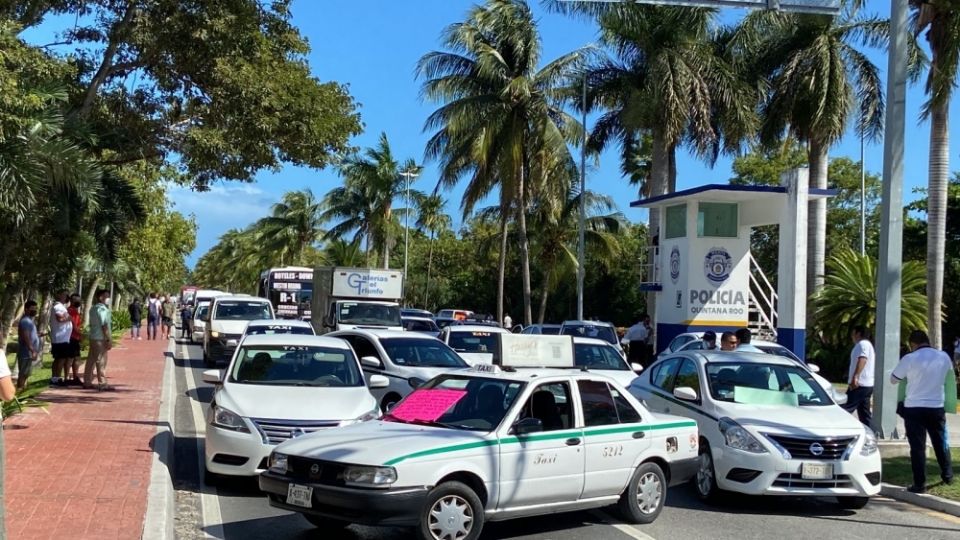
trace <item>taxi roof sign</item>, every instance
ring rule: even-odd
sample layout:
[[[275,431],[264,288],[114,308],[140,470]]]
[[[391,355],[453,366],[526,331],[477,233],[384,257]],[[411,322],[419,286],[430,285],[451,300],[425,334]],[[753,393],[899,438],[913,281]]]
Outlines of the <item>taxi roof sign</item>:
[[[498,350],[494,357],[494,363],[502,367],[525,368],[533,367],[542,368],[575,368],[573,338],[570,336],[512,334],[498,334]]]

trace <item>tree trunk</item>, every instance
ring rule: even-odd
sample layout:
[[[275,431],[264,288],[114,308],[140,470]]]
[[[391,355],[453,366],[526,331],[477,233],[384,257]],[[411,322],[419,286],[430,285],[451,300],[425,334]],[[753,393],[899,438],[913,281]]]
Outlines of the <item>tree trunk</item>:
[[[18,307],[21,303],[20,300],[22,287],[10,281],[3,289],[2,297],[0,297],[0,341],[5,347],[7,342],[8,336],[17,312]]]
[[[545,264],[543,275],[543,287],[541,296],[537,322],[540,324],[544,323],[547,306],[550,287],[550,274],[551,264]],[[545,261],[541,261],[541,263],[546,263]]]
[[[650,196],[655,197],[668,193],[671,185],[671,153],[674,149],[663,134],[656,129],[653,134],[652,143],[651,170],[650,181],[651,185]],[[649,214],[647,237],[647,248],[659,244],[661,239],[660,230],[660,216],[658,210],[651,210]],[[647,263],[652,265],[647,280],[653,280],[653,269],[659,264],[658,255],[658,250],[650,249],[647,252]],[[655,321],[656,302],[657,294],[648,291],[646,296],[647,312]]]
[[[89,321],[89,313],[92,307],[96,293],[100,286],[101,280],[101,276],[96,276],[87,292],[83,312],[83,326],[86,327]]]
[[[428,250],[428,264],[423,304],[424,308],[429,310],[429,300],[430,286],[432,271],[432,260],[435,240],[433,232],[431,230],[430,239],[430,244]]]
[[[808,267],[807,284],[808,300],[823,286],[825,269],[827,200],[823,198],[808,202]],[[811,138],[808,149],[809,175],[809,189],[826,189],[828,184],[828,145],[823,144]],[[808,313],[813,313],[812,306],[808,303]]]
[[[517,189],[518,202],[517,207],[520,241],[521,260],[524,315],[524,326],[529,326],[532,322],[532,295],[530,265],[529,242],[526,224],[526,212],[527,208],[526,199],[526,184],[525,180],[526,170],[525,166],[521,166]]]
[[[949,163],[949,121],[948,117],[949,100],[934,106],[931,111],[930,152],[928,175],[927,244],[927,255],[926,266],[927,280],[926,291],[928,303],[927,316],[930,345],[939,350],[942,346],[942,308],[945,259],[944,255],[945,249]]]
[[[507,240],[509,211],[509,204],[501,202],[501,242],[499,254],[498,268],[497,301],[497,320],[498,324],[502,324],[505,316],[504,309],[504,290],[505,280],[506,258],[508,244]]]

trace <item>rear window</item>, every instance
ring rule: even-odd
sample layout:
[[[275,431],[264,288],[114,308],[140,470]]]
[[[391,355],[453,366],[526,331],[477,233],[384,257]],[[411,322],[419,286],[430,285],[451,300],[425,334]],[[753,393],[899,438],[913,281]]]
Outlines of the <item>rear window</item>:
[[[494,353],[497,344],[496,337],[493,332],[473,331],[468,332],[458,331],[451,331],[448,340],[448,345],[457,352],[476,353]]]
[[[306,335],[313,335],[314,333],[310,327],[295,325],[285,325],[279,324],[277,325],[259,325],[247,327],[246,335],[268,335],[283,334]]]
[[[267,319],[272,318],[272,314],[269,303],[261,301],[239,301],[225,301],[216,303],[216,310],[213,318],[223,320],[248,320]]]

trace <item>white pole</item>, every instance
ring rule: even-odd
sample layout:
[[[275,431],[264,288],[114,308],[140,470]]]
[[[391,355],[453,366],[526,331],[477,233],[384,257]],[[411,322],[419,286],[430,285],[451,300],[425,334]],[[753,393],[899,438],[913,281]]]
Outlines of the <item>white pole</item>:
[[[404,238],[404,282],[408,281],[409,243],[409,216],[411,208],[410,199],[410,182],[411,178],[416,178],[419,174],[413,169],[400,173],[406,179],[405,192],[406,206],[404,222],[405,233]],[[408,306],[406,295],[404,295],[404,307]]]
[[[583,139],[581,148],[580,179],[580,208],[577,255],[578,259],[577,278],[577,320],[584,320],[583,302],[584,298],[585,258],[585,225],[586,169],[587,123],[587,82],[586,71],[584,71],[582,89],[582,106],[583,112],[582,117]]]
[[[866,211],[865,198],[866,200],[865,165],[864,137],[861,133],[860,142],[860,164],[861,180],[860,203],[860,252],[862,256],[866,254],[865,244],[866,242],[865,232],[866,228]]]

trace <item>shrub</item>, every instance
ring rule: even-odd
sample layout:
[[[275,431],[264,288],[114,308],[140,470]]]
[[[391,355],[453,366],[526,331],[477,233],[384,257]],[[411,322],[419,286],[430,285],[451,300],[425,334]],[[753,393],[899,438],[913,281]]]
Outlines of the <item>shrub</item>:
[[[130,316],[128,311],[124,310],[117,310],[112,313],[112,328],[114,332],[123,331],[129,329],[132,325]]]

